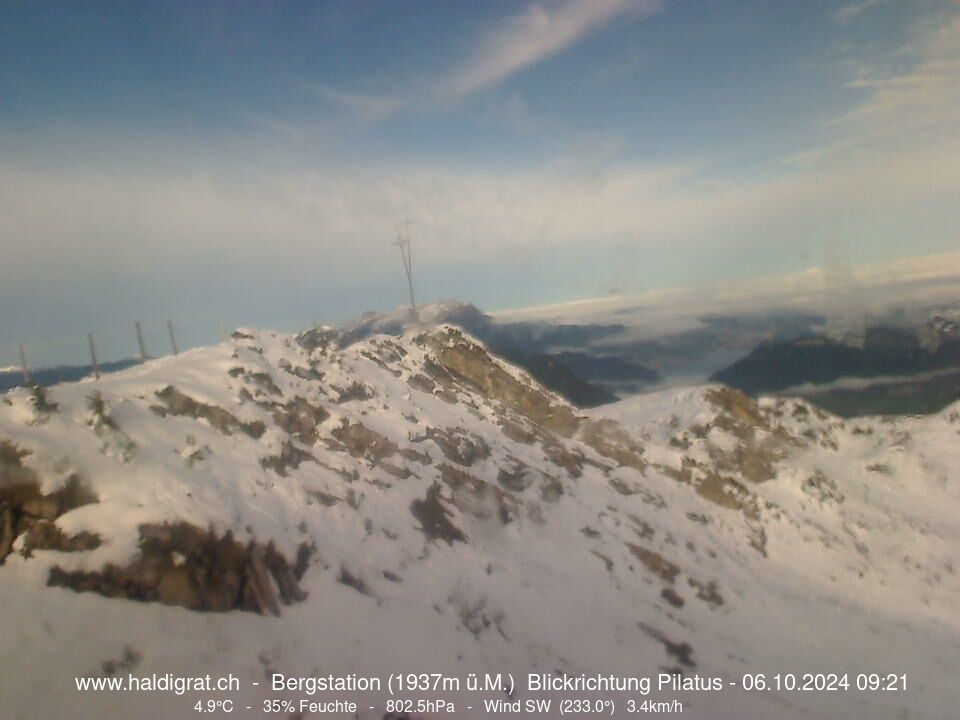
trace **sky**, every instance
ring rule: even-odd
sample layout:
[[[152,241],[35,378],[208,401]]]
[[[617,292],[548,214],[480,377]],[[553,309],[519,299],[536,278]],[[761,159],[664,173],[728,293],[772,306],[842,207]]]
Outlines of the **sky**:
[[[455,297],[495,310],[800,273],[833,262],[853,266],[951,252],[960,245],[960,4],[955,0],[590,0],[454,2],[339,0],[316,2],[252,0],[167,2],[5,0],[0,7],[0,366],[17,362],[17,342],[24,342],[33,365],[85,360],[87,332],[95,333],[102,358],[128,357],[137,349],[133,321],[142,321],[150,352],[165,351],[167,318],[173,319],[181,346],[217,342],[220,323],[296,330],[317,322],[336,324],[370,309],[389,309],[406,302],[406,286],[395,238],[398,222],[408,218],[418,301]]]

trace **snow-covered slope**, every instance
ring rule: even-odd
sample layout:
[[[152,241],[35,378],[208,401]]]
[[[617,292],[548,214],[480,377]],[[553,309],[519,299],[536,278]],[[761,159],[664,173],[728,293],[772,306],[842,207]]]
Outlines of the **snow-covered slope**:
[[[569,405],[453,327],[442,327],[393,337],[373,336],[341,348],[335,331],[321,328],[297,337],[262,331],[238,331],[229,343],[155,361],[94,381],[7,393],[0,402],[0,652],[6,660],[0,682],[6,717],[187,717],[195,696],[77,693],[73,677],[117,673],[236,674],[243,683],[235,702],[257,708],[271,694],[265,673],[296,675],[488,672],[647,675],[664,671],[739,681],[743,673],[906,673],[908,692],[660,693],[659,700],[683,699],[687,718],[948,718],[960,702],[954,666],[960,654],[958,551],[960,547],[960,413],[956,406],[931,417],[840,421],[798,401],[752,400],[723,387],[702,387],[633,399],[585,413]],[[386,694],[357,694],[362,717],[383,717]]]

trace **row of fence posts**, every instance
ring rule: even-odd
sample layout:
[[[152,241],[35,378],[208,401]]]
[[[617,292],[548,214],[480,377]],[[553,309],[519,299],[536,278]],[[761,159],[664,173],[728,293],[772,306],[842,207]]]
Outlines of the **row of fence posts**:
[[[95,378],[99,380],[101,373],[93,333],[88,333],[87,337],[91,359],[91,364]],[[32,377],[27,360],[26,352],[23,343],[18,343],[24,385],[33,385]],[[140,321],[138,319],[135,324],[139,353],[139,357],[142,363],[150,358],[147,352]],[[173,355],[178,355],[179,351],[172,321],[168,319],[167,327]],[[226,324],[221,320],[220,325],[221,340],[227,341]]]

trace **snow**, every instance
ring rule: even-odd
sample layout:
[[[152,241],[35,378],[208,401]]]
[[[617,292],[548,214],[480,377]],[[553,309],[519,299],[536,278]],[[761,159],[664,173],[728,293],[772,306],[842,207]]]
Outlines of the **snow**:
[[[741,425],[722,422],[709,386],[666,391],[582,413],[586,420],[610,420],[643,447],[644,469],[615,464],[579,435],[551,439],[586,459],[579,477],[550,461],[542,444],[513,441],[503,432],[503,417],[529,422],[467,382],[458,383],[453,404],[408,382],[439,358],[416,327],[400,338],[373,336],[344,348],[305,349],[289,334],[243,329],[232,342],[153,361],[122,372],[47,390],[58,411],[39,416],[26,389],[13,390],[0,401],[0,438],[32,452],[24,460],[50,493],[75,472],[91,485],[100,502],[74,509],[56,520],[63,532],[96,531],[106,542],[91,552],[12,552],[0,568],[0,652],[6,660],[0,683],[6,717],[186,717],[197,695],[77,693],[73,676],[103,674],[103,662],[122,658],[127,647],[141,656],[133,673],[236,674],[242,681],[236,704],[257,707],[272,694],[264,675],[273,671],[296,675],[488,672],[653,675],[678,663],[648,629],[693,647],[694,673],[737,681],[745,673],[874,672],[908,674],[908,693],[679,693],[688,718],[946,718],[960,701],[953,675],[960,646],[958,556],[960,545],[959,404],[927,418],[838,420],[796,401],[763,400],[758,410],[780,429],[749,431],[756,448],[786,437],[773,480],[745,486],[756,515],[718,504],[673,475],[694,462],[708,469],[751,449]],[[301,584],[310,596],[273,619],[244,612],[203,613],[46,586],[50,567],[97,569],[136,557],[139,525],[177,520],[232,533],[241,540],[273,541],[288,558],[307,540],[318,551]],[[511,522],[465,509],[485,499],[457,497],[440,475],[446,464],[503,490],[498,477],[520,462],[536,482],[522,490],[504,489],[515,508]],[[406,449],[429,455],[430,463],[387,458],[413,473],[401,480],[380,463],[339,450],[332,434],[343,422],[360,423]],[[217,430],[206,419],[156,413],[157,393],[168,386],[246,422],[264,422],[263,437]],[[468,539],[450,544],[427,538],[409,508],[439,481],[450,519]],[[271,407],[297,397],[329,411],[312,446],[295,440],[274,420]],[[424,435],[429,428],[461,432],[489,446],[490,454],[461,467]],[[289,441],[315,456],[282,476],[260,465]],[[644,547],[677,566],[676,578],[667,582],[645,567],[627,543]],[[119,431],[92,428],[89,397],[98,391]],[[386,694],[357,694],[363,717],[383,717]],[[498,359],[488,360],[520,384],[537,390],[529,376]],[[336,581],[342,567],[366,583],[369,595]],[[339,402],[340,393],[357,381],[371,396]],[[713,582],[723,604],[710,605],[696,591]],[[667,585],[686,600],[674,608],[660,594]],[[563,489],[555,500],[543,492],[552,477]],[[328,506],[315,500],[317,490],[344,501]],[[481,716],[464,709],[463,695],[453,694],[461,717]],[[442,344],[450,339],[449,327],[429,331]],[[253,377],[266,372],[279,395]],[[312,369],[323,374],[319,380],[294,371]],[[750,544],[763,532],[764,553]]]

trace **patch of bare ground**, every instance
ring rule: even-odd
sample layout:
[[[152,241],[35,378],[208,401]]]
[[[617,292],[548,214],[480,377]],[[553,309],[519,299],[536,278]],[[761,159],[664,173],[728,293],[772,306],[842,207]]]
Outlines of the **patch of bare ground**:
[[[272,470],[282,477],[287,477],[289,469],[297,469],[303,462],[315,460],[314,456],[309,452],[298,447],[289,441],[284,441],[282,445],[279,454],[265,457],[260,460],[261,467]]]
[[[337,403],[342,404],[355,401],[363,401],[372,399],[374,395],[372,390],[364,384],[354,380],[350,385],[345,388],[335,387],[331,388],[338,393]]]
[[[587,461],[583,453],[578,450],[569,448],[554,435],[537,426],[528,419],[521,416],[509,417],[508,412],[499,412],[497,416],[498,422],[505,436],[512,441],[528,445],[539,443],[546,458],[554,464],[564,469],[571,478],[578,478],[582,476],[582,470]]]
[[[723,605],[725,601],[719,591],[718,587],[714,581],[706,582],[706,583],[693,578],[688,578],[688,583],[695,591],[696,597],[706,603],[712,609],[716,609]]]
[[[661,596],[667,603],[676,608],[682,608],[685,604],[685,599],[671,587],[667,586],[662,589]]]
[[[345,418],[337,428],[333,429],[331,433],[336,440],[340,442],[350,455],[354,457],[361,457],[376,463],[397,453],[399,448],[395,443],[384,436],[358,422],[351,422]]]
[[[664,582],[673,583],[676,577],[680,572],[680,567],[667,560],[654,551],[632,543],[625,543],[633,556],[637,558],[648,570],[661,578]]]
[[[614,563],[609,557],[595,549],[591,549],[591,553],[598,558],[604,563],[605,567],[608,572],[612,572],[614,567]]]
[[[453,505],[460,511],[481,519],[485,519],[495,516],[504,524],[513,520],[520,504],[512,495],[493,485],[484,481],[457,467],[445,463],[438,466],[443,482],[451,489]]]
[[[628,467],[643,473],[648,465],[643,456],[644,448],[637,442],[616,422],[608,419],[590,420],[583,424],[578,435],[579,439],[602,456],[613,461],[619,466]]]
[[[815,469],[813,473],[803,482],[802,488],[805,493],[815,498],[821,502],[838,504],[844,502],[844,496],[839,490],[835,482],[831,479],[820,469]]]
[[[307,445],[314,445],[318,438],[317,428],[330,416],[329,412],[321,406],[313,404],[301,397],[298,396],[284,404],[276,403],[269,407],[277,426],[296,439]]]
[[[360,576],[350,571],[345,565],[341,565],[337,580],[338,582],[351,588],[364,595],[375,597],[368,585]]]
[[[455,541],[467,542],[465,534],[451,522],[449,513],[441,497],[441,485],[436,481],[428,490],[425,498],[414,500],[411,504],[411,512],[420,523],[422,532],[431,540],[442,540],[451,546]]]
[[[254,387],[254,392],[258,395],[266,394],[280,396],[282,392],[269,373],[262,371],[251,371],[241,367],[236,367],[227,372],[232,377],[240,377],[245,383]]]
[[[301,333],[295,339],[298,344],[305,349],[311,351],[317,350],[322,351],[338,347],[340,337],[338,332],[332,328],[323,326],[319,326],[310,330]]]
[[[294,366],[288,359],[282,358],[278,362],[278,367],[283,371],[287,373],[303,380],[314,381],[322,381],[324,378],[324,373],[319,371],[312,365],[306,367],[302,366]]]
[[[448,459],[461,465],[470,466],[477,460],[482,460],[491,456],[491,448],[484,439],[458,427],[452,428],[429,427],[422,439],[428,439],[434,442]]]
[[[741,391],[728,387],[717,387],[707,391],[705,397],[709,402],[732,418],[741,425],[749,427],[767,427],[767,424],[755,402]]]
[[[87,399],[87,406],[91,413],[88,424],[97,436],[103,439],[104,443],[100,451],[106,453],[110,448],[118,453],[124,462],[128,462],[136,455],[137,449],[136,445],[132,440],[120,427],[111,414],[104,399],[99,391],[94,391]]]
[[[648,635],[662,644],[668,655],[674,658],[682,665],[688,667],[695,667],[696,664],[693,659],[693,649],[691,645],[685,642],[675,642],[670,639],[663,633],[657,629],[640,621],[639,625]]]

